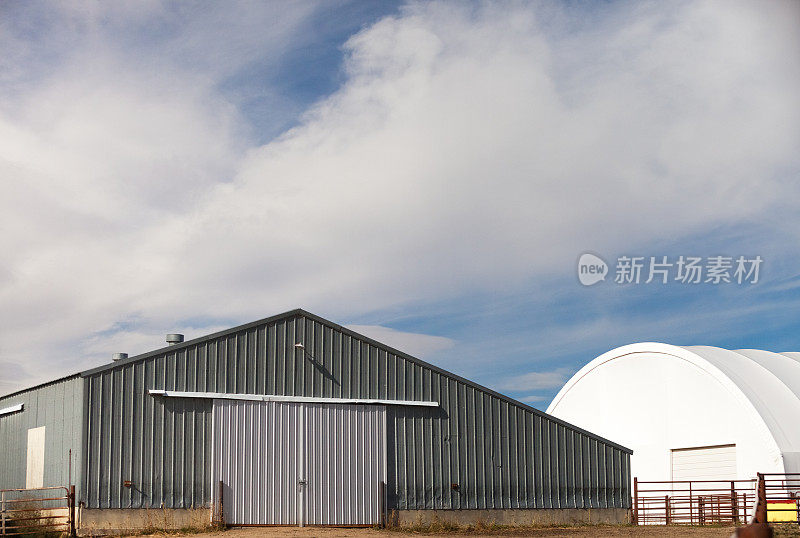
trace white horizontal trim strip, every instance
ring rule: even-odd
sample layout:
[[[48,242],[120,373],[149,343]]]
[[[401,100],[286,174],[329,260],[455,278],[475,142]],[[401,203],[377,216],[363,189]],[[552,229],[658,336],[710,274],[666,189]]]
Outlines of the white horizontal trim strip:
[[[223,399],[261,401],[319,403],[342,404],[364,404],[439,407],[439,403],[434,401],[420,401],[376,399],[331,398],[321,397],[290,396],[224,393],[171,391],[155,389],[150,389],[149,394],[155,396],[186,398]]]
[[[10,407],[2,409],[0,409],[0,416],[20,411],[22,411],[25,404],[21,403]]]

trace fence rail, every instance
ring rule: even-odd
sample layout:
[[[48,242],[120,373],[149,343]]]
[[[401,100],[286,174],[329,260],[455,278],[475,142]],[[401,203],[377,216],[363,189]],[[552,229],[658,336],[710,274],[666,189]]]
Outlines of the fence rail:
[[[6,489],[0,490],[0,536],[15,536],[35,534],[50,532],[65,532],[71,536],[75,536],[75,495],[74,486],[66,487],[65,486],[21,489]]]
[[[640,481],[634,478],[632,510],[633,524],[638,525],[681,525],[744,524],[752,512],[756,502],[756,480],[700,481]]]
[[[800,473],[757,473],[757,479],[724,481],[641,481],[634,477],[632,508],[632,519],[634,525],[674,525],[743,524],[750,520],[760,523],[789,523],[800,524]]]
[[[763,494],[767,521],[771,523],[800,523],[800,473],[759,473],[759,480],[763,482]]]

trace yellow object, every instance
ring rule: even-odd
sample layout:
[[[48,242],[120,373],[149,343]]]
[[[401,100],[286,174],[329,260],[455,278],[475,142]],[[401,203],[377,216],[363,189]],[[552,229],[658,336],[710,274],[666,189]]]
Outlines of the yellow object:
[[[771,501],[767,503],[767,515],[768,522],[798,522],[797,502],[789,500],[785,500],[783,501]]]

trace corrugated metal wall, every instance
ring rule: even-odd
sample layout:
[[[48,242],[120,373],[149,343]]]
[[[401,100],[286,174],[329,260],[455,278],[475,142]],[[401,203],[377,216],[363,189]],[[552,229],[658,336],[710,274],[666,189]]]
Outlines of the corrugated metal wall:
[[[629,454],[582,433],[482,392],[462,387],[451,387],[452,394],[444,396],[445,389],[430,397],[435,400],[439,398],[446,410],[443,417],[432,418],[422,410],[391,409],[388,445],[390,449],[388,468],[396,472],[390,479],[390,505],[402,508],[504,509],[515,508],[604,508],[629,506]]]
[[[211,406],[209,401],[151,397],[145,392],[149,389],[335,397],[434,400],[441,403],[441,409],[392,408],[388,413],[388,506],[399,509],[629,507],[629,453],[566,424],[378,344],[304,312],[273,318],[124,362],[103,371],[87,373],[89,446],[84,500],[89,507],[177,507],[206,506],[210,504]],[[125,479],[134,481],[134,489],[120,486]],[[306,352],[293,346],[303,341]]]
[[[68,486],[70,468],[69,453],[72,449],[72,482],[79,482],[82,443],[83,401],[84,381],[78,376],[74,376],[0,399],[0,409],[21,403],[25,405],[22,411],[0,416],[0,489],[26,488],[27,443],[28,429],[45,426],[44,486]]]
[[[304,476],[308,482],[304,492],[304,524],[318,525],[379,524],[381,520],[380,483],[386,481],[386,410],[385,406],[304,404],[305,426],[304,442],[306,446]]]
[[[214,458],[212,476],[215,482],[222,481],[225,485],[223,492],[225,523],[248,525],[253,524],[297,524],[298,506],[298,477],[301,473],[300,449],[301,407],[297,404],[278,402],[263,402],[215,400],[214,409]]]
[[[194,360],[188,360],[186,351],[182,350],[86,377],[88,419],[86,423],[86,450],[83,479],[83,500],[88,508],[184,508],[205,506],[209,504],[210,480],[211,400],[155,398],[146,393],[151,388],[178,387],[194,390],[197,373]],[[123,487],[126,480],[131,481],[131,487]]]
[[[379,484],[385,481],[385,438],[386,418],[385,407],[372,405],[326,405],[303,403],[214,400],[214,448],[213,479],[224,483],[224,520],[230,524],[288,524],[331,525],[376,524],[380,522]],[[305,485],[298,484],[301,479],[305,480]]]

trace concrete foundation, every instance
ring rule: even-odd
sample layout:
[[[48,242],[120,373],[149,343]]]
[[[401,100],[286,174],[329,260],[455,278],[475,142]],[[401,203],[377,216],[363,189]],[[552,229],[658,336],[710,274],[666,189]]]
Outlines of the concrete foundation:
[[[438,522],[466,525],[479,523],[506,525],[543,525],[626,524],[630,522],[630,509],[508,509],[506,510],[389,510],[389,524],[403,526],[425,525]],[[199,509],[80,509],[76,523],[79,534],[83,536],[122,534],[148,529],[164,529],[201,528],[209,526],[211,522],[211,508]]]
[[[211,511],[208,507],[198,509],[80,509],[76,523],[78,528],[78,534],[85,536],[126,533],[143,529],[162,529],[201,528],[209,526],[211,521]]]
[[[480,521],[487,524],[510,525],[574,525],[597,524],[625,524],[630,523],[630,510],[617,508],[595,509],[527,509],[487,510],[404,510],[392,511],[389,518],[393,524],[403,526],[425,525],[436,522],[443,522],[464,525],[474,524]]]

